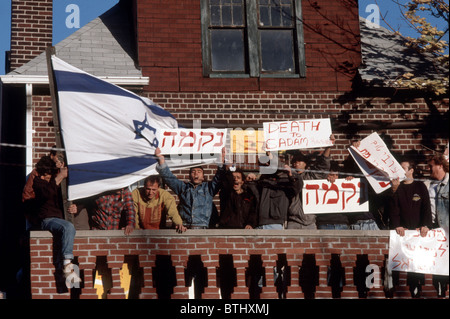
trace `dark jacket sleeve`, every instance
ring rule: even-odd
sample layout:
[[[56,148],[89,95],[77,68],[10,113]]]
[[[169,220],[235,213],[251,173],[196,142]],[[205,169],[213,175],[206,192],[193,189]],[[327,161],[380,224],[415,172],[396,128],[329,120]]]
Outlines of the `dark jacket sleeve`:
[[[433,225],[432,222],[431,204],[428,190],[426,186],[422,181],[420,184],[420,189],[422,201],[421,214],[421,226],[426,226],[431,229]]]
[[[389,204],[388,202],[389,208],[389,218],[390,228],[393,229],[400,227],[400,212],[399,203],[398,192],[397,192],[393,194],[393,195],[390,199]]]

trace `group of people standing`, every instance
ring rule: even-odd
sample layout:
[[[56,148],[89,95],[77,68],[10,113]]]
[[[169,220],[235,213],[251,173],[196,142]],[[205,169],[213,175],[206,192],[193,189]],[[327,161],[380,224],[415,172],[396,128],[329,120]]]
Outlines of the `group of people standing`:
[[[78,222],[71,223],[65,219],[59,186],[68,174],[63,160],[54,152],[41,158],[28,179],[23,192],[23,201],[26,205],[27,220],[37,228],[50,231],[61,240],[61,252],[57,265],[66,276],[73,274],[73,240],[77,229],[123,229],[126,236],[135,229],[155,229],[166,228],[166,218],[170,218],[175,229],[180,233],[189,229],[226,228],[249,229],[379,229],[380,220],[374,211],[383,208],[389,229],[395,229],[401,237],[406,229],[419,229],[424,237],[431,228],[442,227],[448,232],[448,193],[448,160],[442,155],[435,155],[429,162],[431,180],[427,185],[423,182],[414,180],[415,164],[407,160],[399,160],[406,174],[405,181],[393,180],[389,194],[383,196],[382,203],[371,207],[369,212],[346,214],[341,213],[312,215],[303,213],[301,192],[304,180],[325,179],[332,183],[342,173],[337,163],[331,161],[330,146],[316,156],[313,165],[310,157],[300,152],[286,153],[278,157],[279,167],[273,174],[261,174],[258,179],[255,173],[246,174],[238,168],[225,164],[225,150],[212,181],[206,181],[202,166],[189,168],[189,182],[181,181],[171,171],[159,149],[154,153],[158,161],[156,169],[159,174],[147,177],[142,186],[131,191],[127,188],[116,190],[72,203],[67,210]],[[219,192],[220,214],[214,203],[214,198]],[[178,206],[174,196],[162,186],[167,185],[178,198]],[[347,171],[346,178],[352,178]],[[273,155],[268,153],[270,159]]]

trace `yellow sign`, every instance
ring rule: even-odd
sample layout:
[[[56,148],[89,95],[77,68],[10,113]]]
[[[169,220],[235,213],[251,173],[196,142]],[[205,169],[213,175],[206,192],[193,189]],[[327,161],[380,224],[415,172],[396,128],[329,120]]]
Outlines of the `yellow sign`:
[[[263,130],[245,129],[247,130],[232,130],[230,133],[231,149],[233,153],[244,154],[252,154],[265,153],[264,148],[264,134]]]

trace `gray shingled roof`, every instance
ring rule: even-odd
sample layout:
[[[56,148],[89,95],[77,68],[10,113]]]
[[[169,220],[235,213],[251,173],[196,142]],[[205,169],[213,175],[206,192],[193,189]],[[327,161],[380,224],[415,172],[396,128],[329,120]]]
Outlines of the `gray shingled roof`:
[[[97,76],[137,77],[142,76],[142,72],[137,66],[135,62],[137,59],[135,40],[133,29],[132,22],[129,16],[131,13],[123,8],[120,2],[103,14],[81,28],[65,39],[55,45],[56,55],[63,60],[87,72]],[[46,54],[44,52],[29,62],[9,73],[11,75],[47,75]]]
[[[392,86],[396,79],[403,74],[410,72],[417,76],[432,79],[436,79],[436,70],[431,60],[424,55],[414,50],[408,48],[405,44],[405,40],[400,36],[382,27],[375,28],[370,22],[366,23],[366,19],[360,17],[361,44],[362,56],[362,64],[359,70],[362,80],[367,84],[378,86]]]

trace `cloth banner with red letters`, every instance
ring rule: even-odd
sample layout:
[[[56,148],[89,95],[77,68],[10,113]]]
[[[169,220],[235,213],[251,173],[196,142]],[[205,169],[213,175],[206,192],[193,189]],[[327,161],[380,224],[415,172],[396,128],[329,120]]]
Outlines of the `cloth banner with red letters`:
[[[422,273],[449,276],[449,241],[448,236],[442,228],[429,230],[426,237],[421,237],[419,230],[405,230],[405,236],[398,235],[395,230],[390,230],[389,256],[388,265],[388,271],[400,271]]]

